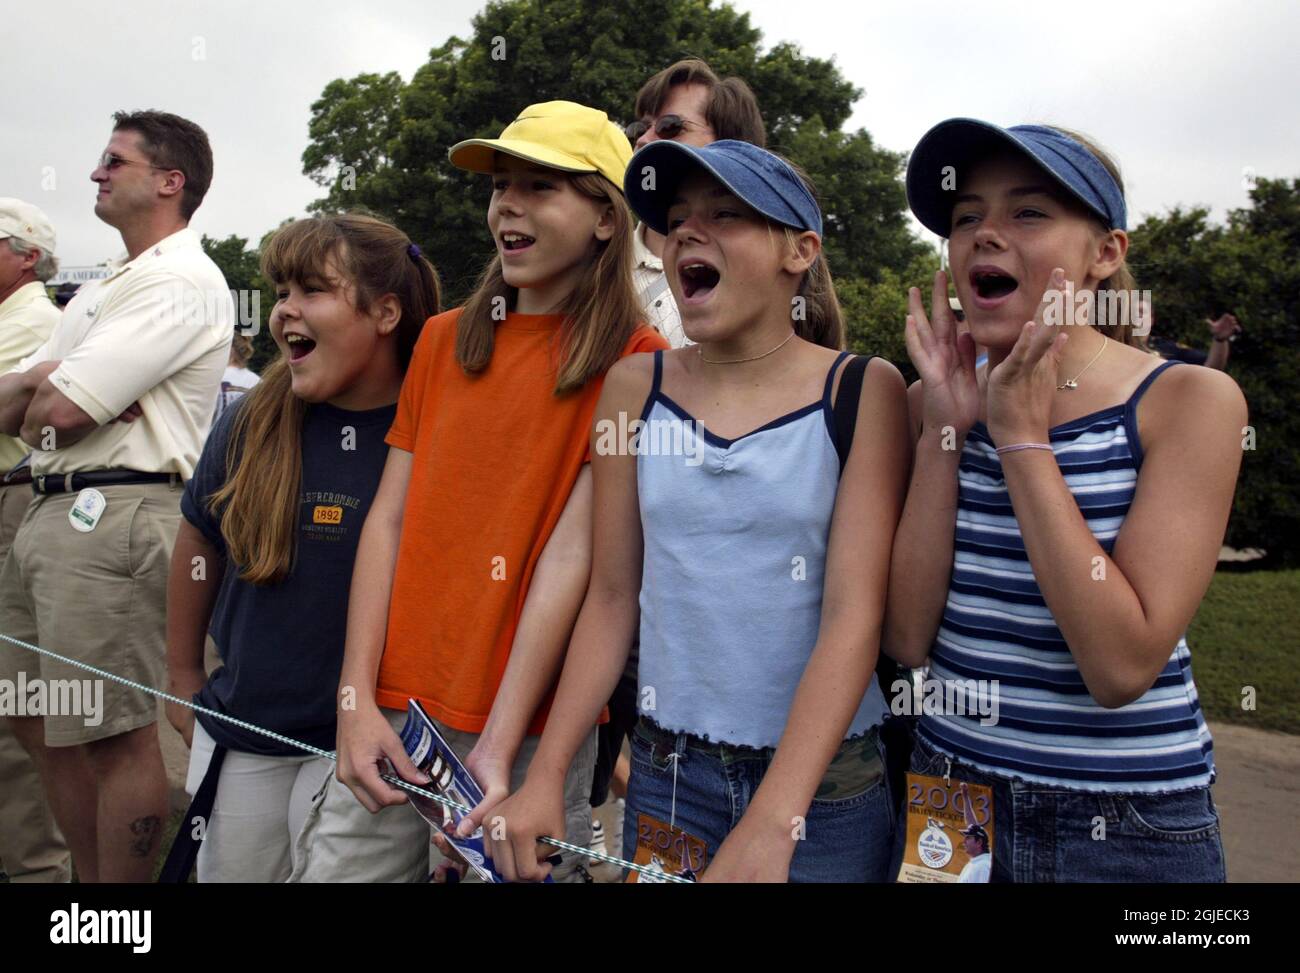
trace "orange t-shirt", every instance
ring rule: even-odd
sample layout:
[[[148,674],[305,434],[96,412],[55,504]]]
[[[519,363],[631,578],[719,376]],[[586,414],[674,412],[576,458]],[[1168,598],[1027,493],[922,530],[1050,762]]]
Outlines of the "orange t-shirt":
[[[401,391],[396,418],[385,442],[414,454],[388,616],[386,643],[375,696],[381,706],[405,710],[408,696],[419,700],[431,716],[458,730],[481,733],[503,676],[533,571],[589,454],[590,434],[603,379],[594,379],[576,393],[556,397],[554,340],[563,319],[559,316],[510,314],[497,327],[491,364],[475,376],[466,375],[454,357],[459,308],[429,319],[417,344]],[[659,333],[643,325],[631,336],[621,355],[669,347]],[[528,730],[540,734],[551,700],[549,693]]]

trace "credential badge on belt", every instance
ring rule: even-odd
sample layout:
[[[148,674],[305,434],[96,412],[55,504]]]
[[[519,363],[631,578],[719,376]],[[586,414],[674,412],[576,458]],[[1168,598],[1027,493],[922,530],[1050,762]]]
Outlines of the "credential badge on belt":
[[[80,491],[68,515],[70,523],[75,530],[88,533],[94,530],[103,514],[106,507],[106,501],[104,495],[95,488],[87,488]]]

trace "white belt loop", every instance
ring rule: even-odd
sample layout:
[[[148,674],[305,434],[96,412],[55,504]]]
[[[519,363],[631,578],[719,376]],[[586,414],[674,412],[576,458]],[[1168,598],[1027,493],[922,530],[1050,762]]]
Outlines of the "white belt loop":
[[[64,476],[64,488],[65,492],[71,493],[73,490],[72,480],[75,473],[66,473]]]
[[[678,771],[678,766],[681,754],[675,751],[669,755],[667,759],[672,761],[673,769],[672,798],[671,798],[669,831],[672,832],[675,824],[675,807]]]

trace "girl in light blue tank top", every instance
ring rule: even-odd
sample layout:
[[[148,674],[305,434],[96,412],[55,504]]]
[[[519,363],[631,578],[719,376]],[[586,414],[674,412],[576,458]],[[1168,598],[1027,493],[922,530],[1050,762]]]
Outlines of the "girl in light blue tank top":
[[[749,144],[721,140],[701,149],[661,139],[636,153],[625,179],[630,203],[644,222],[667,237],[663,260],[691,348],[632,357],[610,370],[598,410],[593,443],[595,530],[592,575],[551,714],[527,783],[500,807],[508,836],[493,849],[516,860],[535,854],[534,837],[562,829],[561,780],[579,743],[609,697],[639,631],[639,724],[634,735],[622,855],[655,869],[717,880],[867,881],[887,879],[893,816],[877,729],[887,707],[874,678],[892,538],[902,504],[908,460],[905,391],[898,371],[880,359],[848,361],[839,311],[821,247],[821,213],[801,176],[781,158]]]
[[[984,842],[993,881],[1223,881],[1225,873],[1218,818],[1210,792],[1214,771],[1210,734],[1200,708],[1184,633],[1214,572],[1241,459],[1245,401],[1230,377],[1198,366],[1170,366],[1126,343],[1146,323],[1130,314],[1142,301],[1124,265],[1128,242],[1123,188],[1111,160],[1079,136],[1041,125],[1002,129],[959,118],[933,128],[915,149],[908,175],[909,201],[925,226],[948,237],[952,275],[971,332],[958,334],[948,306],[946,275],[936,274],[929,318],[913,288],[906,342],[921,379],[911,398],[917,447],[912,484],[895,545],[884,646],[898,661],[915,667],[930,659],[929,680],[944,687],[942,707],[927,708],[920,719],[912,772],[990,787]],[[959,152],[955,192],[935,192]],[[976,372],[975,342],[989,349],[987,369]]]

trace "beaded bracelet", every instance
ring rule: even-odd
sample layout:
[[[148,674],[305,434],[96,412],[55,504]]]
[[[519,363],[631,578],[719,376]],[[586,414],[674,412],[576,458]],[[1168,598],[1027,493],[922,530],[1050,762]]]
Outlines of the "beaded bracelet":
[[[995,452],[999,455],[1010,452],[1028,449],[1036,449],[1052,451],[1051,445],[1040,443],[1020,443],[995,448]]]

